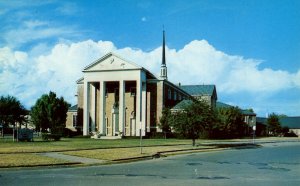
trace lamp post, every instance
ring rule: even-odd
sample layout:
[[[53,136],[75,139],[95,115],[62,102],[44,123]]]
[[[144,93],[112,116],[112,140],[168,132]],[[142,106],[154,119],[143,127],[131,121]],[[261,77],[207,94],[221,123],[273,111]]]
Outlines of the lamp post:
[[[255,125],[252,127],[253,131],[253,145],[255,142],[255,137],[256,125]]]

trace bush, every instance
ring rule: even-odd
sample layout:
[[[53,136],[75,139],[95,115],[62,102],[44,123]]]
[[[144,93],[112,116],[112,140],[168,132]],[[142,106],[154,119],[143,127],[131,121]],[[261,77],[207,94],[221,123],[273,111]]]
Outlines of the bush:
[[[76,136],[76,132],[73,131],[67,128],[64,128],[63,131],[63,135],[61,136],[71,138],[75,136]]]
[[[54,134],[46,133],[42,133],[42,137],[43,141],[59,141],[60,140],[62,136],[59,134]]]

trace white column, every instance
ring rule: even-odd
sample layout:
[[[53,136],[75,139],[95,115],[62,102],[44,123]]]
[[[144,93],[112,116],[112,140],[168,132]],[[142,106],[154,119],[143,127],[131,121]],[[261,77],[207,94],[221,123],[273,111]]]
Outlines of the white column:
[[[141,85],[142,83],[140,77],[136,82],[136,136],[140,136],[141,123],[142,119],[141,121],[141,117],[142,111],[141,113],[142,108],[141,110],[142,96],[142,85]]]
[[[91,122],[90,120],[91,126],[91,132],[95,132],[96,118],[96,90],[95,86],[91,84],[90,88],[91,92],[91,97],[90,103],[91,105],[90,112]]]
[[[84,104],[83,108],[84,106],[83,113],[83,135],[88,135],[89,133],[89,103],[90,99],[89,88],[89,82],[85,81],[84,82]]]
[[[125,83],[122,79],[119,83],[119,111],[119,132],[120,130],[123,134],[124,136],[124,128],[125,124],[124,121],[125,113],[124,115],[125,109],[124,103],[125,91]]]
[[[142,102],[141,110],[141,114],[142,128],[142,135],[145,136],[146,132],[145,134],[146,130],[146,82],[143,82],[142,85],[142,98],[141,102]]]
[[[106,135],[106,124],[105,113],[106,97],[106,85],[104,81],[100,81],[100,94],[99,99],[100,99],[99,103],[100,103],[99,108],[99,112],[100,118],[99,116],[100,123],[99,121],[100,127],[100,133],[104,135]]]

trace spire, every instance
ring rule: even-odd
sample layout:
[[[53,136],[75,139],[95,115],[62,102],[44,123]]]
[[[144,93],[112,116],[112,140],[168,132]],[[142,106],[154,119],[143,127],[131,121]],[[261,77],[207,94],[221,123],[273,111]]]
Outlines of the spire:
[[[165,32],[163,29],[163,39],[162,54],[162,64],[160,65],[165,66],[166,66],[165,50]]]
[[[163,28],[163,39],[162,54],[162,59],[161,68],[160,77],[163,79],[167,79],[167,70],[166,63],[165,48],[165,32]]]

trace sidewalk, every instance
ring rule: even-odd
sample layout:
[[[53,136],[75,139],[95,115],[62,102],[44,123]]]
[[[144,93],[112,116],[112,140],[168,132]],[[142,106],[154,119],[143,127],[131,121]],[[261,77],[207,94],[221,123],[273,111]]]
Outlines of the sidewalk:
[[[101,160],[97,159],[87,158],[75,156],[68,155],[62,154],[55,152],[49,152],[45,153],[38,153],[38,155],[45,156],[58,159],[62,159],[73,163],[90,164],[97,164],[106,162],[105,160]]]
[[[95,156],[94,158],[86,157],[81,157],[77,155],[76,154],[80,153],[80,151],[76,151],[74,155],[66,154],[62,154],[63,152],[58,153],[58,152],[37,153],[40,154],[38,155],[44,156],[60,159],[73,163],[76,163],[85,165],[98,164],[96,165],[103,164],[113,163],[128,162],[142,160],[152,159],[164,157],[172,155],[192,153],[199,152],[218,151],[228,149],[231,147],[204,146],[192,147],[186,148],[182,148],[182,146],[178,146],[178,148],[169,149],[163,150],[160,149],[164,147],[164,146],[159,147],[155,147],[158,149],[153,151],[152,147],[143,147],[143,153],[139,154],[139,152],[133,155],[129,151],[128,154],[124,153],[124,148],[114,149],[115,150],[120,150],[119,154],[122,154],[123,152],[123,156],[117,156],[115,157],[114,153],[117,153],[113,151],[109,151],[112,149],[102,149],[98,151],[102,151],[109,150],[108,155],[112,156],[109,160],[107,159],[100,159]],[[80,156],[84,156],[84,155],[88,156],[91,154],[82,153],[84,154]],[[140,151],[136,149],[135,149],[135,151]],[[69,152],[64,152],[66,153],[71,153]],[[128,149],[130,148],[125,148]]]

